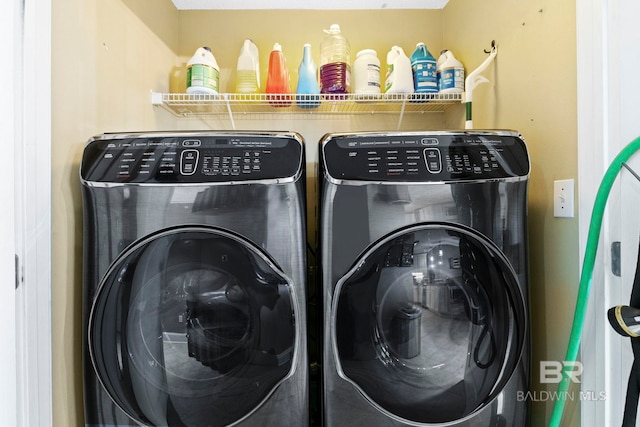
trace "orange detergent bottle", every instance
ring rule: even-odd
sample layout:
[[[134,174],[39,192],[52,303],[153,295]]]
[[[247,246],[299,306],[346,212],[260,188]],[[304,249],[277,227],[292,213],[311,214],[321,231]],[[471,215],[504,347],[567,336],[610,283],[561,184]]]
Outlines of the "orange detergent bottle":
[[[270,53],[266,86],[266,90],[267,98],[270,104],[277,107],[285,107],[290,105],[292,100],[290,85],[290,79],[288,70],[282,48],[279,43],[275,43],[273,49]]]

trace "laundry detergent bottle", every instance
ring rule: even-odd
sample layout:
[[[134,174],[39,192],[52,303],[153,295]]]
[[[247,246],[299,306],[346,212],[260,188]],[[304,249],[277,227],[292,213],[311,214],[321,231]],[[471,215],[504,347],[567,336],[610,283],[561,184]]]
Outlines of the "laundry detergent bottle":
[[[436,61],[429,51],[424,43],[421,42],[417,44],[415,49],[411,56],[411,64],[413,79],[414,89],[416,93],[438,93],[437,72]]]
[[[460,93],[464,92],[465,72],[463,65],[461,62],[457,60],[452,52],[448,50],[443,50],[437,62],[437,75],[438,85],[440,93]]]
[[[280,43],[275,43],[270,55],[269,60],[266,88],[267,98],[272,106],[282,107],[289,106],[291,102],[290,78],[284,54]]]
[[[348,41],[342,33],[339,24],[332,24],[329,30],[324,30],[327,35],[320,44],[320,90],[322,94],[345,94],[350,93],[351,66],[350,63],[350,45]]]
[[[393,46],[387,54],[387,70],[385,82],[385,93],[390,94],[413,93],[414,90],[410,59],[406,55],[401,47],[397,46]]]
[[[380,93],[380,61],[377,56],[377,52],[372,49],[365,49],[360,51],[356,54],[356,58],[353,65],[353,84],[352,88],[354,94],[363,95],[376,95]]]
[[[197,49],[194,55],[187,63],[187,77],[186,92],[192,94],[217,94],[219,90],[219,67],[209,47],[202,47]]]
[[[259,58],[258,48],[250,39],[246,39],[243,43],[237,63],[236,76],[236,93],[242,93],[247,94],[260,92],[260,81]]]
[[[319,106],[320,102],[318,81],[317,80],[317,67],[312,57],[311,44],[305,44],[303,50],[303,58],[298,69],[298,81],[296,91],[296,104],[303,108],[313,108]]]

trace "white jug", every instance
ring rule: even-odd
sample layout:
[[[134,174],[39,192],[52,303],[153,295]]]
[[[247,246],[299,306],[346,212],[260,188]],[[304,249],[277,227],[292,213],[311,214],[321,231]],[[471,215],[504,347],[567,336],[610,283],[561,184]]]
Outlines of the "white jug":
[[[401,47],[397,46],[393,46],[387,55],[387,70],[385,84],[385,93],[389,94],[406,93],[414,93],[413,77],[410,59],[406,55]]]
[[[257,46],[249,39],[244,40],[237,63],[236,78],[236,93],[258,93],[260,89],[259,55]]]

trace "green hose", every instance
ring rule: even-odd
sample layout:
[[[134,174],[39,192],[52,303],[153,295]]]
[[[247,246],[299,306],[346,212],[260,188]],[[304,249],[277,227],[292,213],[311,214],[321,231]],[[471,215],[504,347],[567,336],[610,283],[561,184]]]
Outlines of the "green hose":
[[[597,193],[591,218],[580,281],[573,323],[565,359],[565,362],[576,362],[584,323],[585,313],[592,281],[593,271],[605,207],[610,191],[623,164],[640,148],[640,136],[626,146],[615,158],[605,173]],[[565,374],[558,386],[557,398],[548,427],[559,427],[562,417],[570,381],[569,376]],[[573,368],[570,363],[570,369]]]

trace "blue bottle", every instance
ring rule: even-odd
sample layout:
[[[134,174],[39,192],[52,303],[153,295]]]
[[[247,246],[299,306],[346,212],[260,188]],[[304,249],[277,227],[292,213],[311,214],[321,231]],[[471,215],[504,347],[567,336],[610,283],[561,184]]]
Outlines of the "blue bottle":
[[[421,42],[416,45],[416,49],[410,57],[414,83],[414,91],[417,93],[438,93],[437,71],[436,60],[428,50],[425,44]]]
[[[298,72],[299,76],[296,91],[296,104],[302,108],[314,108],[320,106],[320,92],[316,75],[317,71],[316,65],[313,60],[311,53],[311,44],[304,44],[303,58],[299,66]]]

